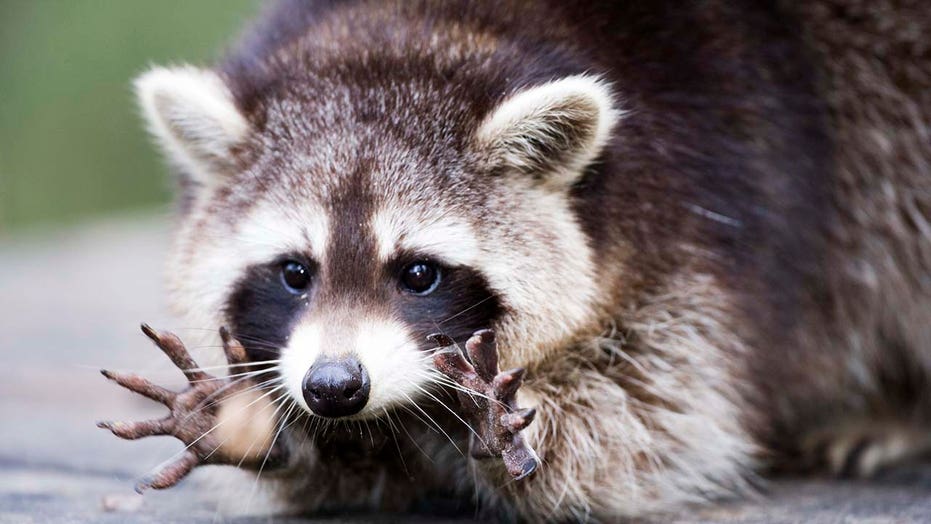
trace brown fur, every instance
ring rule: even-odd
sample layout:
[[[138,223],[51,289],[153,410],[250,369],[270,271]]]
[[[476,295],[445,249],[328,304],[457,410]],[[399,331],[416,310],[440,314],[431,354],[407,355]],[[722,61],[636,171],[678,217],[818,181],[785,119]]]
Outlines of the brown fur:
[[[930,413],[927,398],[931,351],[931,325],[927,321],[931,306],[931,146],[929,130],[931,123],[931,63],[927,35],[931,27],[931,19],[921,2],[847,2],[802,3],[791,8],[799,18],[807,50],[817,63],[819,91],[830,109],[829,129],[833,146],[829,229],[823,242],[829,247],[823,276],[829,294],[813,306],[808,333],[799,336],[802,358],[770,367],[764,373],[774,381],[766,389],[787,397],[777,431],[769,439],[776,448],[795,446],[797,434],[863,420],[895,420],[926,427]]]
[[[476,269],[471,286],[496,300],[454,328],[458,339],[488,322],[503,336],[503,363],[530,368],[521,403],[538,406],[539,416],[526,432],[545,464],[531,479],[507,484],[499,467],[467,461],[416,416],[394,413],[405,430],[377,425],[369,438],[337,428],[327,437],[301,431],[286,435],[299,450],[296,470],[283,473],[280,492],[307,511],[353,507],[404,509],[433,496],[474,497],[505,516],[539,519],[617,519],[743,492],[755,470],[807,467],[826,451],[812,440],[849,440],[841,429],[880,419],[913,429],[928,427],[931,360],[931,98],[930,13],[918,2],[647,2],[511,2],[284,2],[268,14],[218,68],[236,104],[253,128],[246,141],[229,152],[234,167],[216,193],[189,196],[175,259],[178,290],[193,286],[185,267],[196,265],[217,237],[236,234],[241,220],[263,205],[298,211],[307,199],[325,202],[339,247],[322,272],[321,296],[338,304],[334,332],[371,298],[377,283],[337,270],[353,266],[370,278],[379,271],[374,234],[360,226],[376,207],[391,205],[415,214],[441,208],[475,227],[484,242],[550,268],[549,280],[565,278],[565,261],[579,253],[552,253],[562,245],[542,210],[536,157],[528,172],[490,168],[474,140],[482,119],[510,95],[570,75],[602,75],[624,112],[601,155],[558,197],[590,250],[599,293],[585,322],[556,327],[513,307]],[[286,340],[292,326],[276,313],[236,320],[254,295],[244,286],[262,272],[244,275],[234,299],[209,303],[238,325],[278,323],[273,340]],[[423,408],[463,446],[468,433],[443,409],[426,401]],[[181,305],[211,319],[206,300]]]

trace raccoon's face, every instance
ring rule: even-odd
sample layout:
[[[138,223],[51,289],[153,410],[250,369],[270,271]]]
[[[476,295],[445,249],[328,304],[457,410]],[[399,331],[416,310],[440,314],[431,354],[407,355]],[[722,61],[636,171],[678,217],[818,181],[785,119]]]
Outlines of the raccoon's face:
[[[373,417],[430,393],[427,388],[438,381],[427,335],[441,332],[461,344],[477,329],[496,328],[504,365],[530,365],[594,320],[601,294],[589,246],[573,214],[569,189],[605,144],[616,114],[606,87],[592,77],[570,77],[529,88],[504,98],[487,114],[470,120],[441,92],[405,92],[357,94],[330,89],[316,98],[284,97],[266,102],[259,120],[240,111],[222,80],[212,72],[183,68],[152,70],[136,81],[141,103],[154,133],[185,178],[185,208],[171,264],[175,301],[198,328],[230,327],[256,362],[264,362],[279,373],[281,390],[307,411],[323,417]]]

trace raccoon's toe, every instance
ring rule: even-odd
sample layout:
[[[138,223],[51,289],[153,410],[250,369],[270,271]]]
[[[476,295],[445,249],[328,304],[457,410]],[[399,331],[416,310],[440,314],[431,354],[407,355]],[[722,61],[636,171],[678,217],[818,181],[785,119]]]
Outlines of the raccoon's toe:
[[[881,426],[871,424],[852,430],[821,439],[814,447],[821,456],[818,461],[825,466],[831,474],[844,478],[869,478],[889,468],[903,463],[908,460],[931,450],[931,432],[917,429],[898,426]]]

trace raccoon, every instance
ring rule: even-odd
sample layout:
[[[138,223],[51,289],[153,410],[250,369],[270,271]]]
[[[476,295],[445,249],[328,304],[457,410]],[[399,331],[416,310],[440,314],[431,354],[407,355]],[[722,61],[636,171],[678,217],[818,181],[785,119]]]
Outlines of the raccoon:
[[[215,68],[153,68],[135,81],[144,116],[181,180],[179,220],[170,262],[171,294],[187,325],[223,330],[230,377],[209,391],[195,384],[205,377],[172,335],[146,330],[193,380],[191,391],[178,395],[131,376],[107,375],[173,407],[172,422],[103,424],[124,438],[164,433],[203,443],[142,487],[167,487],[200,463],[227,463],[261,470],[289,511],[410,510],[432,500],[459,500],[504,519],[613,521],[748,493],[761,474],[818,469],[863,476],[927,448],[931,410],[931,130],[931,15],[919,2],[836,0],[767,2],[335,1],[282,1],[271,7]],[[204,413],[210,425],[183,421],[182,411]]]

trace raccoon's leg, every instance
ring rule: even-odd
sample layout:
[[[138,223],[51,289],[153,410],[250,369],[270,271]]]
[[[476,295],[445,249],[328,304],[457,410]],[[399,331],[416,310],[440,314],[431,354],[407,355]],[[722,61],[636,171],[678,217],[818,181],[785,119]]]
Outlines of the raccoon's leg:
[[[524,431],[524,438],[539,454],[541,465],[534,474],[518,482],[512,481],[497,461],[477,460],[472,463],[479,473],[479,494],[494,506],[503,506],[531,521],[602,520],[607,521],[678,509],[681,505],[732,495],[746,488],[743,476],[749,465],[744,435],[725,434],[720,422],[704,414],[644,405],[602,373],[577,362],[564,367],[559,374],[536,376],[522,388],[519,397],[522,404],[538,408],[537,420]],[[679,433],[666,433],[676,427]]]
[[[664,303],[661,311],[651,307],[641,312],[644,318],[629,318],[624,341],[613,337],[599,338],[531,367],[517,397],[521,406],[536,409],[536,419],[520,434],[539,455],[540,465],[534,474],[515,483],[499,460],[473,460],[479,495],[487,504],[514,511],[528,520],[587,520],[593,518],[607,521],[676,509],[685,504],[726,497],[752,490],[746,479],[751,474],[756,444],[740,422],[745,407],[734,385],[742,381],[733,370],[739,354],[732,351],[737,342],[705,312],[699,317],[676,310]]]
[[[164,419],[135,422],[98,422],[98,427],[107,429],[120,438],[135,439],[156,435],[172,435],[187,445],[181,456],[154,474],[139,481],[135,489],[140,492],[148,488],[163,489],[175,485],[195,467],[202,464],[224,464],[255,468],[270,468],[285,463],[288,454],[280,440],[272,441],[273,417],[258,406],[249,411],[253,416],[246,416],[244,412],[263,401],[264,397],[258,393],[251,375],[237,379],[212,376],[200,370],[178,337],[170,333],[158,332],[143,324],[142,329],[185,375],[190,383],[188,389],[179,393],[158,386],[139,376],[102,370],[103,375],[124,387],[167,406],[171,412]],[[245,350],[225,329],[221,329],[224,350],[230,366],[244,367],[247,363]],[[249,447],[241,444],[246,441],[250,442]]]

